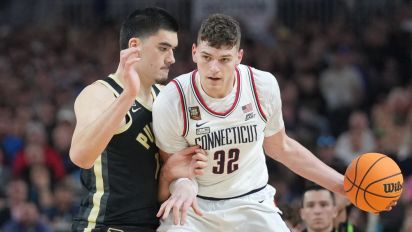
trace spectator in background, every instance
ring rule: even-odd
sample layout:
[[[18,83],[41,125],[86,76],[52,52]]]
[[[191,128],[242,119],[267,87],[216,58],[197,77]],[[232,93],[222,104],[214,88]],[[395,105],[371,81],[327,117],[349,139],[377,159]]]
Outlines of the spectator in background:
[[[75,165],[73,163],[70,159],[69,154],[70,147],[72,135],[74,130],[73,124],[72,124],[67,121],[61,121],[56,124],[56,126],[52,132],[52,142],[54,146],[54,147],[60,156],[62,160],[66,173],[71,174],[74,172],[79,171],[79,168]]]
[[[351,113],[349,120],[349,129],[341,134],[338,138],[336,146],[336,152],[338,157],[343,160],[346,165],[350,164],[351,161],[356,157],[364,153],[374,151],[375,147],[375,139],[373,134],[369,127],[369,122],[367,116],[364,112],[356,111]]]
[[[2,198],[5,197],[6,193],[6,187],[11,177],[11,171],[10,167],[6,164],[5,159],[5,154],[1,146],[0,147],[0,202]]]
[[[305,232],[334,232],[334,220],[337,216],[337,212],[335,199],[333,193],[319,186],[310,186],[304,193],[302,201],[302,207],[300,211],[300,215],[302,219],[306,226]]]
[[[395,88],[397,89],[392,89],[386,99],[382,102],[374,105],[372,112],[372,119],[374,126],[374,130],[380,132],[380,148],[382,153],[389,155],[396,156],[402,148],[402,145],[410,132],[411,127],[410,125],[412,116],[411,109],[412,101],[407,88]]]
[[[359,72],[351,62],[351,58],[352,52],[349,50],[344,48],[340,48],[333,53],[330,67],[323,71],[320,77],[319,84],[322,94],[326,101],[329,114],[329,119],[336,123],[331,124],[334,135],[342,132],[347,118],[351,110],[362,103],[363,99],[363,86],[361,73]]]
[[[72,222],[72,218],[75,216],[79,209],[79,207],[75,199],[75,193],[73,188],[67,181],[63,181],[58,184],[55,188],[54,193],[54,204],[50,207],[44,211],[52,227],[55,232],[62,231],[60,232],[70,231],[71,226]]]
[[[26,133],[26,144],[23,150],[17,154],[17,156],[13,165],[13,171],[14,175],[20,176],[25,174],[27,178],[28,171],[32,165],[39,164],[45,165],[51,170],[52,174],[53,180],[57,181],[63,178],[65,174],[64,167],[61,158],[54,148],[47,144],[46,135],[43,125],[39,123],[32,123],[28,125]]]
[[[41,216],[35,204],[30,202],[26,202],[16,206],[12,208],[12,219],[4,225],[3,230],[5,232],[53,232],[46,223],[41,220]]]
[[[348,203],[345,198],[341,197],[337,200],[334,193],[318,185],[310,184],[307,188],[303,195],[302,202],[302,207],[300,211],[300,215],[306,226],[305,232],[345,232],[350,231],[357,232],[361,231],[356,227],[348,222],[346,215],[346,207]]]
[[[17,153],[23,148],[24,140],[23,138],[25,123],[16,117],[14,117],[14,113],[11,107],[4,106],[0,106],[0,134],[1,146],[4,150],[5,160],[4,158],[5,163],[9,165],[13,163]]]
[[[52,176],[48,168],[44,165],[41,164],[31,165],[28,175],[29,191],[29,200],[37,204],[41,211],[48,208],[52,206],[54,200],[53,191],[53,187],[54,183],[52,179]]]
[[[317,157],[337,171],[342,174],[345,173],[346,169],[346,165],[343,161],[343,160],[338,157],[337,156],[335,148],[336,143],[336,139],[333,136],[329,135],[322,135],[317,138],[316,143],[316,154],[319,156]]]
[[[7,187],[7,196],[5,204],[3,204],[0,208],[0,229],[4,224],[4,223],[10,220],[11,218],[11,209],[17,206],[26,202],[28,198],[28,187],[26,183],[26,182],[21,179],[12,179],[9,183]]]

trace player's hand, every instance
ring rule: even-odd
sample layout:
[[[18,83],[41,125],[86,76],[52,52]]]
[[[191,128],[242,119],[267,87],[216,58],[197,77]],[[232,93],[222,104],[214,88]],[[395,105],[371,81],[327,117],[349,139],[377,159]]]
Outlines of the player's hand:
[[[192,157],[192,158],[189,169],[189,177],[192,179],[198,176],[202,176],[204,173],[204,168],[208,167],[207,166],[207,162],[208,160],[206,151],[202,149],[199,148],[195,150],[195,154]]]
[[[388,211],[393,210],[391,209],[397,205],[397,201],[392,201],[390,205],[384,210],[386,211]]]
[[[207,153],[203,150],[198,147],[200,146],[193,146],[185,149],[181,151],[175,153],[166,158],[164,166],[162,168],[162,174],[167,180],[171,181],[178,178],[186,177],[192,179],[197,176],[203,175],[203,170],[207,165]]]
[[[173,221],[175,225],[179,224],[184,225],[186,221],[187,215],[187,210],[191,207],[193,208],[194,212],[200,216],[202,216],[202,213],[198,205],[196,196],[198,192],[194,188],[190,180],[186,180],[188,181],[183,181],[176,183],[169,199],[164,202],[161,206],[157,214],[157,217],[162,217],[160,218],[165,219],[168,217],[171,210],[173,211]]]
[[[125,49],[120,52],[120,59],[119,66],[120,72],[124,81],[124,91],[125,93],[131,95],[129,96],[137,97],[138,94],[140,89],[140,78],[137,72],[134,67],[135,64],[140,61],[140,54],[141,48],[139,47],[132,47]]]

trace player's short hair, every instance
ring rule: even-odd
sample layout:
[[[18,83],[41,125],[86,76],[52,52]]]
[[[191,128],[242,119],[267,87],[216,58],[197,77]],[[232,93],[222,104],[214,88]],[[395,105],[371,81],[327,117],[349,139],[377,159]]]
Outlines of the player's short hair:
[[[121,27],[120,34],[120,49],[122,50],[128,48],[128,44],[130,39],[135,37],[144,38],[156,34],[159,30],[163,29],[168,31],[177,32],[179,28],[176,19],[165,10],[161,8],[155,7],[148,7],[150,8],[138,9],[131,13],[123,23]]]
[[[334,193],[327,189],[312,182],[308,182],[310,183],[307,183],[302,197],[302,207],[305,205],[303,205],[305,194],[306,192],[313,191],[325,191],[329,192],[330,195],[332,200],[333,205],[336,205],[336,200],[334,194]]]
[[[203,21],[200,28],[198,32],[197,43],[203,41],[207,42],[209,46],[216,48],[227,47],[231,48],[235,46],[239,47],[241,39],[241,32],[239,22],[233,18],[229,16],[221,14],[214,14],[211,15]]]

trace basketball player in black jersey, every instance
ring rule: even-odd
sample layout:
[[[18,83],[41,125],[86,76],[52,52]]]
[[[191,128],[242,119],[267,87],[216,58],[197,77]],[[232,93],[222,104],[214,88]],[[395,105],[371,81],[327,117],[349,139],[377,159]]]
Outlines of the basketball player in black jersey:
[[[168,12],[158,8],[147,8],[134,11],[122,25],[120,33],[120,61],[116,72],[105,79],[97,81],[84,89],[77,98],[74,106],[77,122],[72,141],[70,156],[75,164],[82,168],[81,181],[88,193],[82,200],[79,215],[74,218],[72,231],[155,231],[158,225],[156,214],[158,208],[157,193],[159,181],[162,186],[168,186],[171,181],[180,177],[190,177],[201,174],[206,160],[204,152],[196,147],[192,147],[177,153],[178,155],[167,160],[159,174],[159,157],[151,127],[152,119],[151,106],[159,90],[154,84],[166,80],[170,66],[175,62],[173,51],[178,43],[177,37],[178,25],[176,21]]]

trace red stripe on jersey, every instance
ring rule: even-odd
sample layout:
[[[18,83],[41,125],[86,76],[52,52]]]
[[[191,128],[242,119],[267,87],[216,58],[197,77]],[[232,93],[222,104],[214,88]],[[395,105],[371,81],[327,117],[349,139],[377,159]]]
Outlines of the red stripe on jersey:
[[[249,67],[251,66],[247,66],[250,72],[252,84],[253,90],[255,94],[256,100],[258,107],[258,109],[263,117],[264,117],[265,120],[267,120],[266,116],[263,111],[260,103],[258,94],[256,88],[255,82],[254,80],[254,76],[251,68]]]
[[[175,85],[178,91],[180,97],[180,101],[183,114],[183,116],[184,124],[183,122],[184,127],[183,131],[182,136],[185,136],[187,129],[187,125],[186,127],[187,123],[186,112],[186,108],[184,104],[183,94],[178,84],[175,80],[170,81]]]
[[[208,107],[206,103],[202,97],[200,93],[196,84],[195,78],[196,76],[197,70],[193,72],[192,77],[192,81],[196,96],[200,101],[200,102],[204,107],[206,110],[213,114],[221,116],[227,116],[233,110],[237,103],[239,99],[240,91],[240,74],[238,69],[236,67],[237,79],[237,83],[236,96],[234,101],[232,105],[227,111],[223,112],[218,112],[214,111]]]

